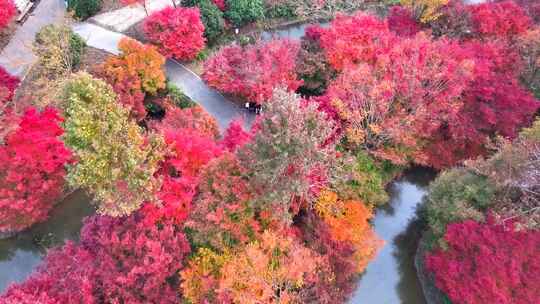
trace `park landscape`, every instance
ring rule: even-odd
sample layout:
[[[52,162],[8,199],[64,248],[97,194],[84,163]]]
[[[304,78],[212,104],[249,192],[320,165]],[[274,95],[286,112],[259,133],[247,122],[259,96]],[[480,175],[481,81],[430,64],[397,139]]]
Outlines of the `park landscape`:
[[[500,303],[532,304],[540,302],[540,117],[540,3],[533,0],[476,1],[452,0],[409,0],[367,1],[337,0],[67,0],[41,0],[24,16],[13,0],[0,0],[0,257],[0,303],[107,303],[126,304],[149,303],[442,303],[467,304]]]

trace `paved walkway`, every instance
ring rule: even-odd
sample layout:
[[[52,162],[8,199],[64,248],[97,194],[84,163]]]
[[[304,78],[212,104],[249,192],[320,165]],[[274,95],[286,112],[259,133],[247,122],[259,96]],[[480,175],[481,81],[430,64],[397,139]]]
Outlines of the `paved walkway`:
[[[165,68],[167,77],[183,91],[188,96],[201,105],[210,114],[215,117],[222,131],[226,128],[231,121],[239,117],[243,117],[247,127],[250,126],[255,117],[253,113],[249,112],[230,101],[216,91],[210,88],[194,73],[181,64],[173,60],[167,60]],[[103,50],[115,54],[119,52],[117,46],[120,39],[127,36],[107,30],[99,26],[87,23],[81,23],[73,26],[73,30],[84,38],[89,46]]]
[[[29,69],[36,59],[32,51],[32,46],[36,33],[44,26],[53,23],[59,23],[63,20],[66,10],[64,0],[41,0],[38,5],[22,26],[18,28],[9,44],[4,48],[0,54],[0,65],[11,73],[20,77],[24,77]]]
[[[180,3],[181,0],[146,0],[146,11],[143,5],[137,4],[128,6],[109,12],[98,15],[91,18],[90,21],[106,28],[119,32],[123,32],[140,21],[147,17],[147,13],[150,14],[169,6],[173,6],[173,1]]]

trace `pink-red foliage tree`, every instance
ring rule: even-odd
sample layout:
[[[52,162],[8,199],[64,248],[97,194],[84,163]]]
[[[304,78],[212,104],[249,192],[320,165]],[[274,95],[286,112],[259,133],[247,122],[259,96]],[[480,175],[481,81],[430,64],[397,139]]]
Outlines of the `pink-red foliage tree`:
[[[172,225],[148,225],[141,214],[135,214],[125,218],[115,218],[104,216],[94,216],[86,220],[81,233],[81,246],[93,255],[93,266],[95,270],[94,283],[99,285],[93,291],[97,299],[105,299],[109,303],[178,303],[178,295],[176,291],[176,287],[171,284],[177,273],[182,267],[184,258],[190,253],[190,246],[184,234]]]
[[[224,0],[212,0],[213,3],[222,11],[226,11],[227,6],[226,5],[226,1]]]
[[[0,31],[4,29],[11,21],[15,15],[17,11],[16,7],[13,0],[0,0]]]
[[[161,201],[161,206],[157,206],[153,204],[146,204],[143,209],[148,221],[153,222],[168,220],[172,220],[178,224],[184,221],[187,217],[191,209],[192,201],[196,193],[196,189],[199,183],[199,178],[200,170],[212,159],[220,155],[223,151],[212,138],[202,135],[195,130],[185,129],[181,129],[176,131],[169,131],[165,132],[164,136],[171,153],[167,156],[158,173],[163,179],[162,190],[158,193],[158,197]]]
[[[13,98],[15,90],[18,86],[20,82],[19,78],[8,73],[4,68],[0,66],[0,107]]]
[[[403,6],[392,6],[389,11],[387,19],[389,28],[398,35],[406,37],[411,36],[415,34],[421,30],[421,26],[415,18],[411,9]]]
[[[249,101],[261,104],[271,98],[273,90],[278,87],[283,87],[293,92],[303,83],[296,77],[296,60],[300,47],[299,43],[288,40],[273,40],[243,47],[237,45],[233,45],[222,49],[205,63],[203,78],[209,85],[224,93],[236,95]]]
[[[471,6],[469,8],[471,12],[473,27],[476,34],[482,37],[490,38],[505,37],[511,37],[524,32],[531,26],[532,21],[524,10],[513,1],[504,1],[496,3],[489,2]]]
[[[519,231],[515,230],[512,224],[497,224],[490,221],[485,224],[479,223],[472,220],[450,224],[444,237],[448,245],[448,250],[437,250],[427,255],[426,260],[427,269],[435,273],[436,286],[446,293],[452,302],[458,304],[503,303],[522,304],[537,303],[540,298],[540,284],[536,275],[540,272],[540,231],[534,230],[529,231],[525,230]]]
[[[62,247],[57,249],[53,249],[48,252],[44,262],[27,280],[20,284],[11,285],[0,299],[0,303],[11,304],[35,304],[80,303],[89,304],[98,303],[98,299],[95,297],[94,290],[98,284],[94,280],[97,270],[94,266],[94,257],[86,250],[72,242],[69,242]]]
[[[320,43],[325,52],[329,62],[336,70],[341,71],[348,65],[359,63],[374,63],[378,55],[387,51],[394,44],[396,37],[389,29],[388,23],[370,14],[359,12],[353,16],[339,15],[333,20],[329,28],[319,30],[320,36]]]
[[[65,165],[71,162],[71,153],[60,139],[63,131],[59,124],[63,121],[56,110],[49,108],[40,113],[32,107],[24,113],[18,128],[7,135],[3,145],[0,145],[0,232],[22,230],[37,222],[45,220],[49,212],[53,207],[64,189],[64,178],[66,174]]]
[[[205,46],[204,30],[205,29],[200,16],[200,12],[197,7],[189,8],[176,8],[168,7],[152,14],[144,21],[144,31],[149,40],[158,46],[162,54],[166,56],[181,60],[193,60]]]
[[[252,135],[244,130],[243,125],[243,121],[238,119],[231,122],[225,132],[223,138],[220,143],[222,147],[230,152],[234,152],[237,148],[241,147],[246,143],[250,141]]]

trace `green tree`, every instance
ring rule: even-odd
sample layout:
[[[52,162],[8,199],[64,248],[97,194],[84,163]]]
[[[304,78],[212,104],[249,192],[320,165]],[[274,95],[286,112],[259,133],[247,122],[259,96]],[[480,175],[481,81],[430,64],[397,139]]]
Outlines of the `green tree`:
[[[227,0],[227,6],[228,8],[224,16],[231,21],[235,26],[239,27],[248,23],[256,21],[264,17],[264,5],[263,0]]]
[[[78,73],[66,84],[63,97],[65,109],[65,142],[73,150],[78,162],[68,168],[68,183],[74,187],[82,187],[88,190],[93,196],[98,205],[98,212],[112,216],[120,216],[127,215],[138,209],[144,201],[155,201],[155,191],[159,189],[161,183],[153,177],[163,156],[164,142],[162,138],[151,134],[146,137],[142,130],[135,122],[130,120],[128,110],[118,103],[111,87],[101,80],[94,79],[88,73]]]

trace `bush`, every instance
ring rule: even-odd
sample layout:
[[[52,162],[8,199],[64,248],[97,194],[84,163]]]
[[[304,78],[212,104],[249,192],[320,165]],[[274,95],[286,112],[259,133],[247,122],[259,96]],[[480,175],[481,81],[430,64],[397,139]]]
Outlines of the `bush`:
[[[471,12],[473,25],[475,34],[476,34],[482,37],[494,38],[499,37],[511,37],[524,32],[531,26],[532,21],[523,9],[512,1],[501,1],[503,2],[493,3],[491,2],[474,5],[469,8]]]
[[[386,189],[386,185],[394,178],[401,168],[393,165],[388,160],[378,161],[363,151],[359,151],[356,155],[356,160],[350,170],[353,178],[336,186],[340,196],[344,199],[359,200],[365,202],[370,205],[381,205],[387,203],[389,199]]]
[[[296,58],[299,50],[299,44],[289,40],[273,40],[243,47],[236,45],[224,47],[215,55],[205,62],[203,78],[209,85],[225,93],[236,95],[248,101],[262,104],[270,98],[274,89],[279,87],[283,87],[293,92],[301,85],[301,81],[297,80],[295,69]]]
[[[68,180],[71,186],[84,188],[90,192],[99,205],[98,212],[113,216],[121,216],[130,214],[139,208],[144,201],[156,201],[155,193],[160,187],[159,181],[155,179],[154,175],[163,156],[163,141],[160,137],[152,135],[145,136],[142,129],[133,121],[129,119],[129,111],[116,102],[116,96],[110,87],[103,81],[94,79],[86,73],[79,73],[74,78],[67,82],[63,96],[66,117],[65,128],[66,132],[65,139],[66,144],[72,149],[77,159],[77,163],[69,168]]]
[[[467,219],[483,220],[485,211],[493,204],[496,192],[496,188],[486,177],[477,175],[465,169],[452,169],[452,170],[444,172],[431,184],[426,199],[426,216],[429,227],[433,237],[431,241],[436,241],[444,235],[447,225]]]
[[[444,6],[440,9],[440,17],[429,24],[433,31],[433,35],[437,37],[446,36],[451,38],[464,39],[471,37],[473,33],[472,19],[471,12],[463,0],[450,0],[448,4]]]
[[[143,27],[146,35],[150,41],[158,46],[163,55],[181,60],[191,60],[195,59],[197,55],[205,46],[204,32],[205,28],[201,20],[200,12],[198,8],[178,8],[168,7],[160,11],[157,11],[145,19]]]
[[[540,60],[539,62],[540,54],[540,27],[528,31],[518,37],[516,45],[523,63],[523,68],[520,77],[523,84],[535,95],[537,99],[540,99]]]
[[[15,16],[17,12],[17,9],[15,5],[13,0],[0,0],[0,32],[8,25]]]
[[[84,20],[94,15],[100,11],[102,6],[102,0],[68,0],[68,10],[73,12],[76,17],[82,20]]]
[[[415,19],[411,10],[402,6],[392,6],[390,9],[389,14],[387,18],[389,28],[393,31],[398,35],[404,37],[413,36],[422,29]]]
[[[173,102],[176,106],[182,109],[194,107],[198,104],[195,102],[189,97],[183,93],[181,89],[177,87],[174,83],[170,82],[167,82],[167,97],[169,97]]]
[[[292,18],[296,16],[296,11],[297,5],[294,1],[284,0],[265,0],[265,16],[271,18]]]
[[[142,44],[135,40],[127,38],[123,38],[119,43],[118,47],[120,51],[120,55],[108,57],[102,67],[103,78],[113,86],[114,91],[118,94],[120,102],[130,110],[137,120],[143,120],[146,116],[146,110],[143,103],[146,94],[155,95],[161,89],[165,88],[165,82],[166,78],[163,69],[165,58],[159,53],[155,47]]]
[[[227,11],[225,12],[225,16],[234,26],[239,27],[248,23],[258,21],[264,17],[264,5],[263,0],[227,0]]]
[[[414,13],[416,19],[423,23],[428,23],[437,19],[441,16],[440,9],[450,1],[448,0],[398,0],[402,5],[410,8]]]
[[[18,77],[10,75],[4,68],[0,66],[0,110],[3,105],[12,100],[14,93],[20,82],[20,80]]]
[[[45,74],[53,77],[57,77],[71,73],[75,67],[79,64],[86,45],[82,37],[72,31],[68,26],[62,25],[47,25],[40,30],[36,35],[36,39],[34,43],[34,52],[38,58],[39,64],[44,70]]]
[[[452,302],[458,304],[499,303],[510,303],[521,304],[536,303],[540,297],[540,290],[537,275],[540,271],[540,263],[538,257],[540,253],[540,231],[536,230],[528,231],[517,231],[512,224],[497,224],[493,222],[483,224],[470,220],[460,223],[456,223],[449,226],[445,235],[445,240],[448,245],[448,250],[438,250],[426,256],[426,265],[428,270],[434,272],[436,286],[446,293]]]
[[[197,0],[195,1],[185,1],[186,3],[183,2],[183,5],[188,6],[197,6],[200,11],[202,21],[204,25],[204,34],[208,42],[212,43],[216,41],[224,31],[225,23],[223,16],[223,12],[210,0]]]
[[[17,129],[7,134],[4,145],[0,145],[0,232],[20,231],[40,221],[44,221],[64,190],[64,178],[66,174],[65,166],[71,162],[71,154],[60,139],[63,133],[60,124],[62,120],[56,110],[50,108],[40,113],[31,107],[22,116]]]

